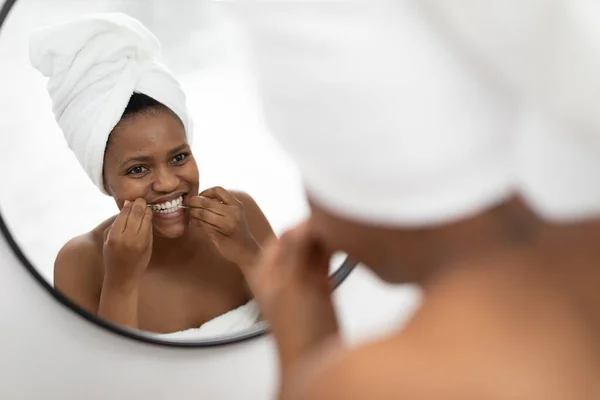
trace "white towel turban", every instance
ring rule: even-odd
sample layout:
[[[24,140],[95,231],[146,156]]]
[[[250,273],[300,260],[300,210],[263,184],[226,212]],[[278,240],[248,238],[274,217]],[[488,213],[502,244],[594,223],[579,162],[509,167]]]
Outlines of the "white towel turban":
[[[406,227],[436,225],[473,215],[520,193],[539,214],[550,220],[561,221],[600,216],[600,44],[591,30],[585,30],[574,15],[566,12],[572,0],[510,0],[406,1],[360,0],[269,2],[248,0],[225,3],[244,28],[254,63],[268,127],[296,161],[311,197],[330,211],[353,220]]]
[[[54,114],[70,148],[94,184],[106,195],[102,177],[104,153],[109,135],[121,118],[131,96],[135,92],[142,93],[153,98],[171,109],[182,121],[190,145],[192,140],[192,122],[187,109],[185,96],[178,82],[169,70],[156,59],[161,49],[158,39],[138,21],[126,15],[118,13],[89,15],[70,22],[41,29],[32,33],[30,39],[30,60],[33,66],[49,79],[48,90],[53,103]]]

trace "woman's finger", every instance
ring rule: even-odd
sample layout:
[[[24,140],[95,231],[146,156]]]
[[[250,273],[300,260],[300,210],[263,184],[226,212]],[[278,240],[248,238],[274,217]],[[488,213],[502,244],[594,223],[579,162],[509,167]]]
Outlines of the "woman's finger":
[[[262,262],[266,263],[270,265],[280,265],[283,261],[282,255],[283,253],[281,244],[280,240],[276,237],[272,237],[265,243],[262,250],[261,255]]]
[[[152,224],[153,212],[150,208],[146,207],[146,209],[140,225],[140,230],[137,232],[144,235],[152,234]]]
[[[190,216],[195,219],[200,220],[221,228],[225,228],[227,218],[225,216],[215,213],[210,210],[201,208],[190,208]]]
[[[225,236],[229,236],[230,230],[228,219],[226,217],[218,215],[206,210],[202,209],[195,209],[190,211],[190,215],[192,219],[204,227],[203,225],[207,225],[214,230],[220,234]]]
[[[316,263],[322,263],[327,257],[324,247],[314,236],[309,222],[308,221],[301,224],[297,229],[296,245],[295,250],[299,260],[304,264],[313,265]]]
[[[225,189],[221,187],[214,187],[205,190],[199,194],[201,196],[206,197],[211,199],[215,199],[226,205],[235,205],[241,202],[234,196]]]
[[[129,201],[125,201],[125,203],[112,225],[112,231],[119,234],[124,232],[126,228],[129,215],[133,204]]]
[[[217,234],[221,236],[226,236],[225,232],[218,226],[206,221],[202,220],[199,219],[198,222],[201,227],[206,231],[208,232]]]
[[[146,206],[146,201],[141,198],[137,198],[132,204],[131,210],[128,217],[127,222],[127,226],[125,227],[125,231],[131,234],[137,235],[139,231],[145,214],[148,209]]]
[[[190,198],[188,205],[191,208],[195,208],[207,210],[215,214],[222,216],[226,215],[227,210],[227,206],[223,204],[218,200],[205,197],[199,195],[194,197]]]
[[[112,228],[113,225],[111,224],[109,227],[104,230],[103,237],[103,243],[107,243],[108,237]]]
[[[286,249],[287,257],[290,258],[300,273],[312,271],[322,274],[328,275],[329,263],[331,256],[325,249],[321,242],[316,239],[313,234],[309,222],[304,222],[290,232]]]

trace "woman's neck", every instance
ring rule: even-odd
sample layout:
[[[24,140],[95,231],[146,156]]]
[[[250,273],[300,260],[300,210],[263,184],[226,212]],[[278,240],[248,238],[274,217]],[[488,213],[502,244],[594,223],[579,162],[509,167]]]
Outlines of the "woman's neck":
[[[160,264],[167,262],[170,263],[182,263],[190,259],[198,250],[203,248],[202,244],[203,242],[197,232],[196,232],[190,228],[184,232],[184,234],[176,238],[168,238],[156,235],[153,238],[153,252],[152,259]]]

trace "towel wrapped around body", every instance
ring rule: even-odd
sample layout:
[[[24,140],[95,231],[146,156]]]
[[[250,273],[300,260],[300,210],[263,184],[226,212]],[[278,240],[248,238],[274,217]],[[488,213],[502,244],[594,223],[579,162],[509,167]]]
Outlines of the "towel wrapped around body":
[[[249,302],[235,309],[216,317],[197,328],[194,328],[182,331],[158,335],[164,339],[212,339],[227,335],[232,335],[240,333],[256,324],[259,320],[260,315],[260,311],[255,300],[250,300]]]

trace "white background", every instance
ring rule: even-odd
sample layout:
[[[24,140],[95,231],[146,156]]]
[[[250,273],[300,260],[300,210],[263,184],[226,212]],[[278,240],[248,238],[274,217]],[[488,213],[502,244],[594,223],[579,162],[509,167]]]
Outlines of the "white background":
[[[218,184],[251,192],[279,232],[307,214],[296,170],[262,128],[240,53],[221,51],[226,48],[235,49],[235,29],[225,22],[216,23],[210,8],[198,0],[141,1],[19,0],[0,36],[0,209],[27,255],[51,279],[51,259],[65,240],[88,229],[115,212],[115,206],[93,187],[65,145],[51,113],[43,78],[29,66],[27,59],[27,31],[84,12],[124,10],[148,25],[165,44],[165,60],[180,76],[195,111],[197,132],[195,150],[199,153],[202,187]],[[53,300],[17,262],[4,239],[0,237],[0,399],[264,399],[271,398],[275,388],[276,366],[271,338],[266,337],[238,345],[196,350],[167,349],[138,343],[108,333],[88,323]],[[411,287],[392,287],[383,284],[359,267],[334,295],[343,331],[349,342],[358,342],[384,334],[407,317],[418,303],[419,293]],[[225,168],[222,163],[228,156],[247,161],[244,167]]]

